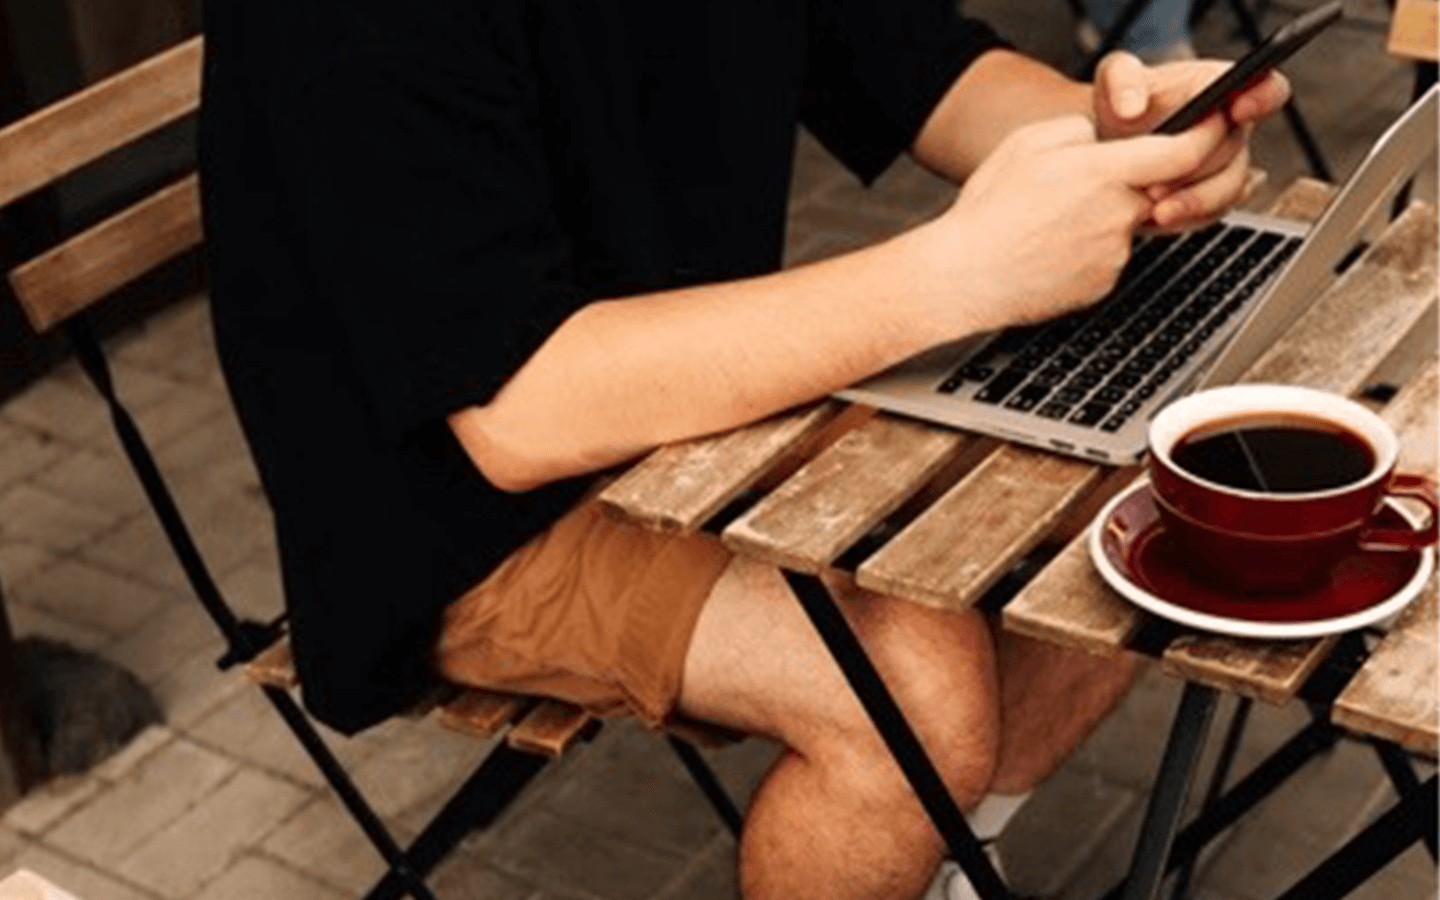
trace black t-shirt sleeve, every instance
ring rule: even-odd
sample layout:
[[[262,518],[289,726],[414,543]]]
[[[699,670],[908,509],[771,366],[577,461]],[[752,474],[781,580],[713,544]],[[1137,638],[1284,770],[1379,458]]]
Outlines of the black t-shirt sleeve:
[[[802,111],[803,121],[822,143],[868,184],[910,146],[932,110],[965,68],[987,50],[1009,46],[996,32],[981,22],[957,15],[955,0],[812,0],[808,63]]]
[[[532,114],[534,88],[521,65],[505,54],[478,47],[462,74],[398,48],[369,49],[326,61],[279,103],[279,157],[288,161],[287,195],[292,198],[304,266],[351,354],[356,373],[383,426],[397,436],[466,405],[483,404],[585,298],[568,277],[569,244],[551,213],[549,179],[539,129]]]

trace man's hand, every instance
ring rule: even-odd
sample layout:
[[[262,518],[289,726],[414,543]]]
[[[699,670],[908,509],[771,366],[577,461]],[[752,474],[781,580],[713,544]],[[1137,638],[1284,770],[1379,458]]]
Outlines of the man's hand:
[[[1148,186],[1147,193],[1156,203],[1148,224],[1169,230],[1190,228],[1216,218],[1242,199],[1250,165],[1247,144],[1253,125],[1278,111],[1289,98],[1289,85],[1283,75],[1273,70],[1266,78],[1230,99],[1210,121],[1223,121],[1229,131],[1225,140],[1196,170],[1170,182]],[[1124,51],[1108,55],[1097,69],[1094,94],[1094,114],[1101,139],[1125,137],[1147,133],[1222,73],[1231,64],[1219,61],[1172,63],[1150,68]]]
[[[933,295],[942,305],[964,296],[963,312],[973,317],[983,313],[985,326],[995,327],[1061,315],[1094,301],[1111,289],[1128,258],[1134,229],[1153,215],[1155,204],[1145,189],[1183,179],[1217,154],[1229,137],[1225,124],[1215,117],[1178,136],[1145,135],[1099,142],[1093,123],[1082,115],[1072,115],[1022,127],[1006,138],[968,180],[950,211],[915,232],[913,239],[931,241],[923,255],[931,269],[913,268],[911,276],[917,282],[933,274],[938,280]]]

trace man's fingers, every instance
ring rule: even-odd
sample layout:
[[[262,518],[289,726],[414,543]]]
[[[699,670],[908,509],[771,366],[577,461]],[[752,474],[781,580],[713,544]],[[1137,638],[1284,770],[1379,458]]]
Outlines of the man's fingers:
[[[1146,188],[1152,185],[1191,179],[1226,139],[1227,130],[1223,117],[1215,115],[1181,134],[1172,136],[1149,135],[1117,140],[1095,145],[1090,151],[1111,176],[1134,188]]]
[[[1290,97],[1290,89],[1289,82],[1282,73],[1272,70],[1266,78],[1243,92],[1230,104],[1229,113],[1231,120],[1237,124],[1251,124],[1271,115],[1283,107]]]
[[[1242,152],[1233,159],[1228,167],[1211,177],[1198,182],[1172,194],[1156,204],[1151,214],[1153,221],[1162,228],[1171,228],[1191,220],[1212,218],[1242,200],[1248,178],[1248,153]]]
[[[1102,116],[1105,109],[1117,120],[1123,122],[1136,120],[1144,115],[1149,105],[1151,86],[1147,68],[1136,56],[1124,51],[1118,51],[1109,54],[1101,61],[1096,71],[1095,81],[1098,98],[1103,105]]]

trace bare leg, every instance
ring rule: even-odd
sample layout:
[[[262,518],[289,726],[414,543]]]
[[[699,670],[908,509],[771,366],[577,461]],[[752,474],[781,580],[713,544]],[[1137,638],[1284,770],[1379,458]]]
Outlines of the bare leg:
[[[741,848],[741,894],[750,900],[911,900],[924,889],[941,857],[943,846],[911,790],[777,570],[738,558],[717,583],[700,618],[687,658],[680,707],[687,714],[777,738],[788,747],[752,800]],[[992,779],[998,735],[997,700],[991,637],[982,617],[974,613],[952,614],[842,589],[836,597],[962,807],[978,802]]]
[[[1126,653],[1110,658],[1064,648],[996,629],[995,637],[1000,681],[1002,725],[997,770],[989,791],[1002,794],[1019,794],[1030,790],[1059,767],[1072,752],[1121,701],[1133,683],[1139,667],[1136,656]]]

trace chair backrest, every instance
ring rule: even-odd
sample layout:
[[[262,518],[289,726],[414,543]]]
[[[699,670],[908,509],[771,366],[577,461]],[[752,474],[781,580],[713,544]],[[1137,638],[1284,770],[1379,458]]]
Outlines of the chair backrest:
[[[199,109],[203,39],[199,35],[0,129],[0,208],[47,186],[86,165]],[[26,316],[37,332],[46,331],[147,272],[201,243],[202,234],[197,175],[191,173],[12,269],[7,278]]]

